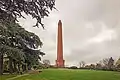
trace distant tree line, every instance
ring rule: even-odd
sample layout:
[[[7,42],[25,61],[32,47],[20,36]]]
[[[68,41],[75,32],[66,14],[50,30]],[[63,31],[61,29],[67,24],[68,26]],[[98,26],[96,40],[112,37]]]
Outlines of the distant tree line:
[[[99,70],[112,71],[120,71],[120,57],[116,62],[111,56],[110,58],[106,58],[102,60],[95,64],[93,64],[85,65],[87,64],[83,61],[79,62],[79,68],[76,66],[72,66],[68,68],[71,69],[84,69],[95,70]]]

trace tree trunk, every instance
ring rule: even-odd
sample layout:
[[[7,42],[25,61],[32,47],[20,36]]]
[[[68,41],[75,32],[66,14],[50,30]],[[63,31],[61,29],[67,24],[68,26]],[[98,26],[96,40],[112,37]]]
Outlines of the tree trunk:
[[[11,75],[13,72],[13,67],[12,63],[13,61],[11,57],[9,57],[9,71]]]
[[[18,73],[20,73],[20,63],[18,63]]]
[[[3,55],[4,54],[0,53],[0,75],[4,74],[3,73]]]
[[[31,71],[31,64],[28,63],[27,66],[29,71],[30,69]]]
[[[23,67],[22,68],[23,72],[27,70],[26,68],[26,64],[25,64],[21,66]]]
[[[17,72],[18,71],[17,68],[16,62],[17,61],[13,60],[14,72]]]

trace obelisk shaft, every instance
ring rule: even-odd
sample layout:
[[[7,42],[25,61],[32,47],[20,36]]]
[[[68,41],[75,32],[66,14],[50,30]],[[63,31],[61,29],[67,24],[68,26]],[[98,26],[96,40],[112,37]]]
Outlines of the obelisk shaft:
[[[58,25],[58,37],[57,50],[57,58],[56,63],[57,67],[64,67],[63,53],[63,43],[62,39],[63,41],[62,36],[62,24],[61,20],[59,20]]]

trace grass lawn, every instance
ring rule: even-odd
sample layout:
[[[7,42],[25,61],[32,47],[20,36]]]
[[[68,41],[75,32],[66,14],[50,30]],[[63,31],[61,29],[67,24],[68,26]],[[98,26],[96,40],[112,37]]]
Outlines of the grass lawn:
[[[45,69],[47,70],[42,70],[44,71],[38,74],[31,74],[24,76],[14,79],[11,80],[120,80],[120,73],[118,72],[104,71],[100,71],[86,70],[75,70],[61,69]],[[1,80],[5,80],[4,78]]]
[[[0,76],[0,80],[5,80],[9,78],[15,77],[17,75],[12,75],[7,74]]]

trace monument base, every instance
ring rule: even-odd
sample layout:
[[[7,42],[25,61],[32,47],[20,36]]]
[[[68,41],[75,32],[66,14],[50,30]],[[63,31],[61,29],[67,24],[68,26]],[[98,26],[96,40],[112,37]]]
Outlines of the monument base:
[[[64,67],[65,60],[56,60],[56,67],[60,68],[64,68],[65,66]]]

